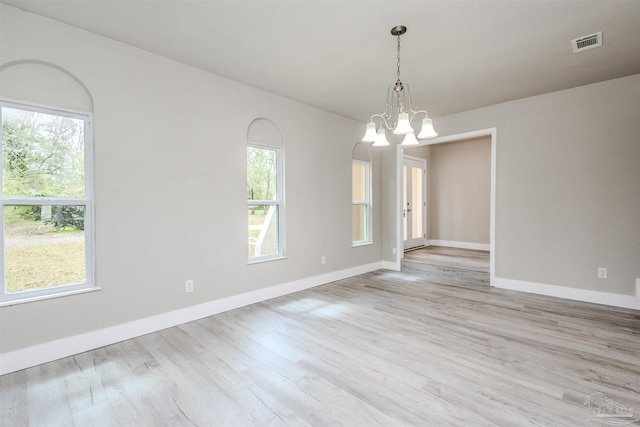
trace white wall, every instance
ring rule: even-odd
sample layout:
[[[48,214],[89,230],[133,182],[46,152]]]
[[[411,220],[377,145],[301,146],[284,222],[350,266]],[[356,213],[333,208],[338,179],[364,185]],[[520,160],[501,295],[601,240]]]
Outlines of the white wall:
[[[495,127],[497,131],[496,165],[495,274],[499,286],[579,299],[640,308],[640,298],[635,297],[635,281],[640,275],[640,74],[618,79],[515,101],[453,115],[437,118],[434,123],[440,135],[445,136]],[[395,216],[384,224],[389,239],[385,244],[395,241]],[[395,186],[390,184],[383,196],[391,204],[395,199]],[[596,278],[597,267],[608,267],[609,278],[605,280]],[[394,162],[394,153],[388,153],[385,164]]]
[[[491,140],[489,136],[473,139],[431,145],[428,173],[429,179],[429,195],[428,199],[429,209],[429,233],[428,238],[433,240],[490,245],[490,198],[491,164]]]
[[[94,106],[97,284],[101,291],[0,308],[0,353],[11,352],[111,327],[294,281],[303,287],[306,279],[321,277],[372,265],[381,259],[379,219],[374,227],[374,245],[351,248],[351,158],[353,145],[361,136],[361,124],[158,56],[39,16],[0,4],[0,64],[28,58],[56,64],[78,77],[92,93]],[[247,232],[245,174],[245,147],[248,125],[257,117],[265,117],[277,124],[284,138],[286,166],[287,259],[247,266]],[[380,159],[374,158],[374,198],[380,201],[379,182],[381,178]],[[190,295],[183,292],[185,279],[194,279],[196,291]],[[320,265],[321,255],[327,256],[327,265]],[[374,218],[380,218],[380,208],[374,209]]]

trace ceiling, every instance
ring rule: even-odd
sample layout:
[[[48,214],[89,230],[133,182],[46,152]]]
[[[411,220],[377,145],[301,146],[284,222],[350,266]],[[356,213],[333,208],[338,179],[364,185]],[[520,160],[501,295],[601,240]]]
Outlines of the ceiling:
[[[402,37],[402,82],[410,84],[414,105],[436,117],[511,100],[640,73],[640,0],[527,0],[319,1],[116,0],[0,0],[4,3],[60,21],[187,64],[363,122],[373,113],[383,112],[386,88],[396,80],[396,39],[389,32],[394,25],[406,25],[409,31]],[[603,46],[576,54],[572,53],[571,40],[598,31],[603,32]]]

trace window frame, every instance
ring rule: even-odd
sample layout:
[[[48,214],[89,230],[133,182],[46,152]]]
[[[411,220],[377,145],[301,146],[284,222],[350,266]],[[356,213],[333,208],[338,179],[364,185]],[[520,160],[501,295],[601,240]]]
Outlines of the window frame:
[[[354,206],[365,206],[365,212],[364,219],[365,223],[364,230],[365,235],[363,240],[355,241],[352,240],[352,247],[367,245],[373,243],[372,234],[372,179],[371,162],[357,159],[352,159],[352,171],[353,169],[353,165],[356,164],[365,166],[365,201],[356,201],[352,200],[352,211]],[[352,198],[353,200],[353,179],[352,177]],[[352,236],[353,234],[353,221],[352,223]]]
[[[276,194],[274,200],[251,200],[247,198],[247,212],[250,206],[257,205],[277,206],[278,252],[273,254],[248,257],[248,264],[252,264],[281,259],[286,259],[285,242],[285,215],[284,200],[285,196],[284,181],[284,147],[261,144],[253,142],[247,142],[246,149],[251,148],[274,151],[276,154]],[[247,185],[247,174],[245,170],[245,192]],[[247,245],[248,243],[248,227],[247,229]],[[247,166],[247,162],[245,158],[245,166]]]
[[[84,124],[84,197],[75,198],[71,197],[47,197],[3,196],[4,185],[0,181],[0,306],[10,305],[99,290],[95,282],[95,270],[94,189],[93,134],[93,113],[80,111],[62,107],[38,104],[31,102],[0,97],[0,130],[2,125],[2,111],[4,107],[82,120]],[[5,260],[5,248],[4,211],[5,206],[44,206],[47,205],[68,205],[85,206],[84,227],[85,282],[51,286],[52,287],[10,293],[6,293]],[[0,131],[0,178],[4,178],[3,138]]]

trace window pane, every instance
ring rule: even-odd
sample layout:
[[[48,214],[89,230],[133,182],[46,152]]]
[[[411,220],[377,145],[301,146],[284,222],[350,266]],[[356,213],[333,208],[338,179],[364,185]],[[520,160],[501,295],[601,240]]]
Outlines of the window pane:
[[[276,200],[277,194],[277,154],[276,150],[253,147],[249,146],[247,149],[247,196],[248,200]]]
[[[84,120],[6,107],[2,107],[3,192],[4,196],[41,197],[83,197],[85,193],[84,182]]]
[[[353,205],[352,214],[352,241],[357,242],[366,240],[366,217],[367,205]]]
[[[5,284],[7,293],[11,293],[52,287],[62,285],[86,283],[84,226],[85,220],[85,207],[80,205],[72,206],[43,206],[33,205],[31,206],[4,206],[4,217]]]
[[[279,254],[279,233],[278,229],[279,225],[279,214],[277,205],[249,205],[248,210],[248,228],[249,233],[248,246],[249,250],[248,254],[250,258],[273,255]]]
[[[366,165],[357,163],[352,163],[352,200],[355,202],[362,202],[366,201]]]

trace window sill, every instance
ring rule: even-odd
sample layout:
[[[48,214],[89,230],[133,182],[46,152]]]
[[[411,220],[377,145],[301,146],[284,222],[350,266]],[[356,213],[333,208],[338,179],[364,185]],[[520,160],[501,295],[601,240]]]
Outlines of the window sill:
[[[259,264],[267,262],[275,261],[280,260],[287,259],[287,257],[285,256],[276,256],[278,257],[262,258],[264,259],[248,260],[247,265]]]
[[[86,288],[73,290],[51,294],[35,296],[30,297],[26,296],[23,298],[13,300],[9,300],[0,302],[0,307],[4,307],[27,303],[44,300],[56,298],[69,296],[79,294],[87,293],[101,290],[101,287],[92,287]]]
[[[358,247],[365,246],[373,245],[374,243],[370,241],[366,241],[368,242],[362,242],[352,243],[352,248]]]

